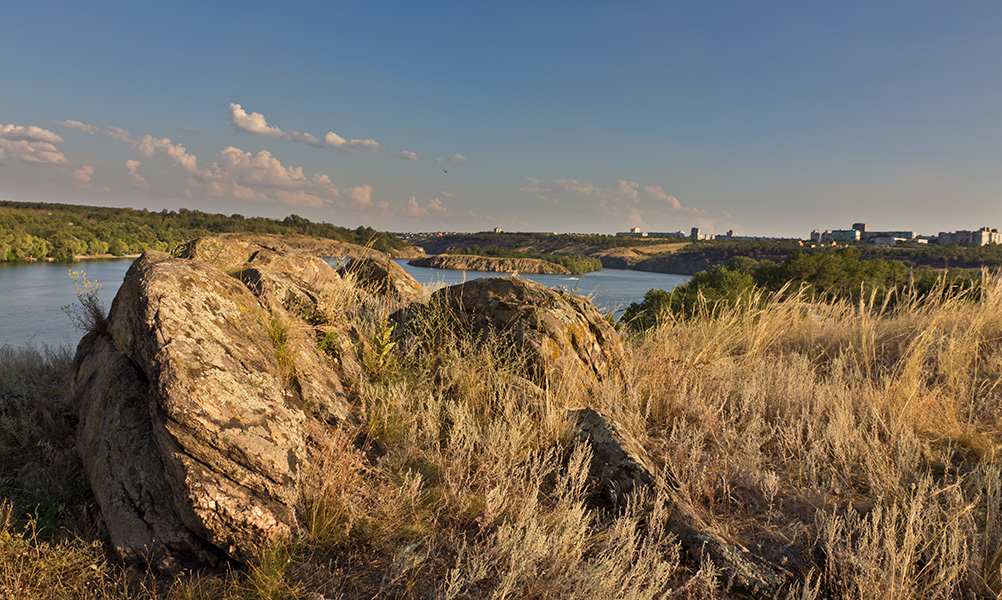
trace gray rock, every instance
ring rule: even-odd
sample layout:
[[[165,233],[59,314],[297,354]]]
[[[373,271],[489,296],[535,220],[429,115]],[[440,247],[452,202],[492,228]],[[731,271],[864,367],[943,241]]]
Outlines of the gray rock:
[[[589,477],[596,492],[595,496],[599,503],[615,507],[625,504],[626,496],[642,489],[649,489],[653,481],[653,467],[640,445],[616,427],[612,421],[594,409],[586,408],[567,411],[574,427],[577,439],[588,445],[592,452],[592,460]]]
[[[78,412],[77,450],[114,545],[120,556],[129,563],[154,565],[163,571],[171,571],[185,563],[213,565],[221,559],[221,553],[184,527],[171,499],[172,492],[165,479],[162,459],[154,441],[149,415],[148,382],[127,357],[112,346],[109,339],[91,334],[80,344],[73,383]]]
[[[427,297],[427,292],[414,278],[388,256],[382,258],[374,258],[360,257],[352,259],[338,271],[343,276],[349,273],[354,275],[356,283],[370,293],[378,297],[386,298],[406,304],[414,302],[423,302]]]
[[[300,465],[307,459],[306,434],[310,418],[304,409],[303,394],[291,381],[275,339],[276,315],[262,304],[241,282],[202,262],[167,257],[161,253],[147,253],[134,263],[116,297],[109,316],[110,343],[133,365],[137,376],[128,378],[126,368],[119,369],[119,384],[133,390],[132,396],[144,395],[151,437],[162,462],[164,489],[141,482],[158,478],[157,465],[141,475],[139,487],[158,497],[169,489],[170,505],[187,531],[238,560],[247,560],[271,541],[290,538],[298,527],[293,509],[298,495]],[[115,408],[95,399],[113,382],[107,381],[77,389],[78,412],[94,424],[106,422]],[[93,430],[84,437],[129,447],[132,442],[113,438],[131,435],[133,423],[97,435]],[[77,379],[85,378],[87,366],[95,363],[89,354],[106,352],[106,344],[96,345],[78,357]],[[117,484],[102,478],[101,469],[89,469],[92,490]],[[115,542],[123,548],[143,547],[143,541],[129,533]],[[80,445],[84,462],[94,464],[93,442]],[[298,356],[292,337],[285,355]],[[117,514],[104,514],[112,531]],[[124,530],[134,532],[136,524],[125,524]],[[346,415],[347,406],[336,411]]]
[[[621,337],[601,313],[584,297],[556,290],[524,278],[507,277],[479,279],[439,290],[432,295],[432,301],[441,303],[452,311],[460,325],[481,336],[504,335],[527,357],[531,373],[526,374],[541,386],[563,385],[584,390],[587,394],[596,393],[603,382],[622,378],[624,354]]]

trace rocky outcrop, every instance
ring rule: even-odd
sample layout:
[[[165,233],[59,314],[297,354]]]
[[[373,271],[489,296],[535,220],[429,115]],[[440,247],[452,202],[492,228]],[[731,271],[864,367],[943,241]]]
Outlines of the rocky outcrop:
[[[436,256],[410,260],[408,264],[414,266],[443,269],[506,273],[541,274],[570,274],[569,270],[558,264],[539,259],[517,258],[500,258],[470,255],[441,254]]]
[[[77,451],[113,544],[125,561],[153,565],[165,572],[230,560],[247,561],[272,542],[292,540],[301,528],[295,511],[302,492],[304,467],[327,451],[333,425],[348,427],[346,440],[356,436],[350,390],[356,389],[365,372],[351,356],[365,351],[360,317],[336,303],[350,297],[360,305],[404,305],[398,315],[401,322],[435,310],[445,337],[469,335],[476,341],[494,340],[512,348],[521,367],[508,374],[510,391],[543,412],[565,412],[573,439],[590,450],[589,504],[596,510],[618,511],[642,490],[656,486],[656,472],[642,445],[605,415],[583,404],[606,402],[626,389],[625,352],[620,335],[587,299],[520,278],[481,279],[437,291],[425,305],[425,291],[396,264],[383,258],[356,258],[338,275],[325,262],[278,239],[227,237],[192,241],[173,256],[150,251],[133,263],[115,299],[104,329],[87,334],[77,349],[73,386],[78,423]],[[736,584],[758,593],[773,593],[786,576],[743,548],[703,532],[695,519],[678,513],[671,529],[697,562],[709,557]],[[337,347],[332,352],[321,333],[335,334]]]
[[[337,272],[343,276],[348,275],[353,276],[356,284],[368,292],[378,297],[386,298],[407,304],[414,302],[421,302],[427,299],[427,294],[423,287],[414,278],[395,262],[384,256],[380,259],[366,258],[353,258]]]
[[[387,257],[386,253],[371,248],[350,243],[327,239],[319,239],[302,236],[289,235],[229,233],[210,237],[200,238],[182,245],[174,254],[178,255],[191,252],[192,245],[196,247],[197,255],[189,255],[188,258],[202,258],[208,256],[212,249],[221,245],[231,246],[245,244],[272,247],[279,245],[300,251],[308,255],[322,257],[355,258],[360,257],[378,259]],[[393,249],[389,255],[393,258],[413,258],[424,256],[423,252],[411,246],[401,249]]]
[[[566,386],[585,389],[589,394],[597,391],[605,381],[621,379],[624,354],[621,337],[601,313],[584,297],[555,290],[527,279],[510,277],[506,278],[484,278],[441,289],[432,295],[432,300],[450,309],[460,326],[482,337],[505,335],[526,358],[532,379],[544,386]]]
[[[311,422],[350,419],[350,410],[334,367],[319,356],[315,341],[283,304],[305,295],[322,296],[323,283],[331,281],[316,262],[281,248],[281,253],[247,244],[194,244],[192,255],[211,248],[213,262],[226,268],[247,257],[230,275],[206,262],[146,252],[130,269],[109,313],[108,336],[85,340],[79,347],[73,388],[80,422],[78,448],[115,544],[123,558],[155,561],[166,566],[187,561],[206,563],[221,555],[244,561],[273,540],[288,539],[298,529],[294,509],[299,490],[300,466],[309,458]]]

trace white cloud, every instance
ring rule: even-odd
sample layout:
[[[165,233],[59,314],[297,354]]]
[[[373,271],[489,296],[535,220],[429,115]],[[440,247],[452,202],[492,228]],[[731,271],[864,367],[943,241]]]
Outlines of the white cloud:
[[[448,216],[449,210],[444,206],[439,198],[432,198],[425,206],[421,206],[418,202],[416,196],[412,196],[408,199],[405,211],[405,215],[416,218],[432,216],[441,217]]]
[[[527,177],[523,180],[529,185],[518,188],[522,192],[534,194],[541,199],[552,199],[559,203],[562,197],[572,201],[576,195],[594,199],[593,209],[605,218],[611,219],[622,226],[655,227],[667,227],[669,223],[677,222],[680,217],[695,218],[701,225],[715,221],[705,210],[685,206],[676,198],[668,194],[659,186],[641,186],[637,181],[618,180],[614,186],[608,187],[598,186],[588,180],[566,179],[545,180]]]
[[[148,183],[142,175],[138,173],[138,168],[141,164],[141,161],[130,159],[125,161],[125,167],[129,175],[130,180],[135,187],[143,189],[148,189]]]
[[[101,133],[118,141],[125,143],[129,143],[132,141],[130,131],[114,126],[106,126],[101,132]]]
[[[563,179],[555,179],[552,183],[557,186],[568,192],[589,196],[600,197],[604,195],[604,190],[595,186],[589,181],[585,180]]]
[[[422,157],[417,153],[409,151],[401,151],[394,154],[394,157],[415,161],[420,159]]]
[[[340,189],[333,183],[328,175],[323,173],[307,176],[302,167],[285,165],[267,150],[261,150],[255,154],[232,146],[226,148],[220,153],[219,160],[209,163],[204,169],[188,168],[196,164],[194,156],[186,153],[181,145],[160,143],[166,153],[172,152],[175,163],[189,170],[192,176],[186,180],[187,189],[194,194],[196,190],[217,197],[228,197],[311,207],[333,206],[345,210],[363,213],[387,209],[387,203],[374,201],[372,197],[373,189],[368,183]],[[174,157],[189,156],[191,160]]]
[[[301,133],[290,129],[285,135],[291,140],[301,143],[314,146],[322,146],[322,141],[310,134],[306,133]]]
[[[356,153],[360,151],[378,151],[383,148],[374,140],[370,139],[353,139],[347,140],[331,131],[325,135],[324,140],[329,147]]]
[[[228,122],[231,125],[238,131],[272,137],[284,137],[285,135],[282,130],[277,127],[273,127],[268,125],[264,116],[260,113],[253,112],[248,114],[239,104],[231,103],[229,106],[231,116]]]
[[[138,151],[146,157],[151,158],[158,150],[168,156],[173,162],[186,170],[190,173],[198,174],[197,158],[188,152],[183,145],[174,143],[168,138],[156,138],[147,134],[136,141],[135,146]]]
[[[377,142],[371,139],[346,139],[331,131],[326,134],[322,140],[309,133],[303,133],[293,130],[284,131],[278,127],[269,125],[263,115],[255,112],[247,113],[240,104],[232,103],[229,105],[231,117],[227,122],[238,131],[276,138],[285,138],[296,142],[314,146],[321,146],[325,144],[329,147],[355,153],[363,151],[379,151],[384,148]]]
[[[0,125],[0,158],[15,160],[31,165],[53,165],[62,166],[70,163],[63,154],[54,144],[63,142],[63,138],[48,130],[34,126]]]
[[[74,169],[72,173],[72,179],[82,186],[88,186],[91,182],[91,177],[94,172],[94,168],[91,166],[85,165],[77,169]]]
[[[692,209],[682,206],[679,200],[675,197],[664,192],[664,190],[659,186],[645,186],[644,189],[645,193],[651,197],[662,201],[666,203],[670,209],[680,211],[690,211],[703,212],[696,209]]]
[[[50,144],[62,143],[64,140],[56,134],[46,129],[35,126],[17,126],[12,124],[0,126],[0,139],[17,142],[19,141],[30,142],[42,142]]]
[[[186,124],[181,128],[185,131],[197,132],[201,132],[202,130],[191,124]]]
[[[72,120],[68,120],[64,121],[58,121],[56,123],[65,127],[81,131],[92,135],[98,133],[99,129],[97,126],[81,123],[83,122]]]
[[[121,142],[128,143],[132,141],[129,131],[115,126],[108,126],[102,129],[94,125],[87,124],[73,120],[67,120],[65,121],[57,121],[57,124],[93,135],[99,133]]]
[[[44,142],[16,141],[0,138],[0,151],[3,151],[3,158],[17,160],[29,165],[68,165],[69,163],[63,154],[54,145]]]
[[[455,154],[448,157],[439,157],[434,160],[440,164],[457,163],[461,163],[466,161],[468,159],[464,156],[459,154]]]

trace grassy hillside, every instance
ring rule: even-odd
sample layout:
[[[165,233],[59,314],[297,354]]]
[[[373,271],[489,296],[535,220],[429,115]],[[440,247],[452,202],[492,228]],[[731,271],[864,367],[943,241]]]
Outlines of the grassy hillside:
[[[889,307],[843,300],[810,303],[802,294],[762,295],[683,319],[663,319],[657,326],[628,340],[629,380],[625,390],[610,386],[592,405],[609,415],[647,452],[660,471],[652,494],[614,513],[590,506],[584,484],[588,461],[571,436],[566,414],[527,405],[514,377],[520,360],[503,341],[489,345],[466,339],[444,344],[428,322],[429,344],[420,355],[392,345],[370,365],[358,408],[363,434],[344,431],[340,449],[305,474],[312,483],[299,505],[306,528],[298,542],[268,550],[241,572],[196,574],[173,583],[119,565],[104,544],[91,497],[71,465],[74,420],[65,399],[71,357],[67,351],[0,347],[0,594],[11,598],[722,598],[733,594],[712,564],[693,564],[665,523],[680,510],[722,539],[741,544],[796,574],[792,598],[996,598],[1002,591],[1002,469],[997,459],[1002,437],[1002,277],[984,280],[976,296],[963,292],[911,300]],[[586,402],[571,389],[552,389],[546,394],[566,405]],[[374,317],[368,335],[378,337],[386,322]]]
[[[350,229],[325,223],[315,223],[294,214],[280,220],[234,214],[229,216],[185,209],[155,212],[125,208],[114,208],[45,203],[32,203],[0,201],[0,261],[51,258],[70,261],[75,255],[109,253],[118,256],[150,249],[169,251],[181,243],[199,237],[232,232],[294,234],[371,246],[377,250],[388,252],[409,247],[406,243],[392,235],[362,226]]]

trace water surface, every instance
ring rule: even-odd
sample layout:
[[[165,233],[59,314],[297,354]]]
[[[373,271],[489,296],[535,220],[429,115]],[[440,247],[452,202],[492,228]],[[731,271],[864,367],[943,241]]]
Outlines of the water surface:
[[[53,346],[76,345],[83,333],[76,330],[62,307],[76,305],[78,300],[69,271],[83,272],[88,280],[101,284],[98,295],[107,311],[133,259],[111,259],[79,262],[70,264],[41,262],[14,264],[0,263],[0,343],[18,346],[28,343]],[[579,276],[555,275],[519,275],[553,287],[559,287],[590,297],[599,309],[619,316],[631,302],[640,301],[648,290],[655,288],[670,289],[689,280],[689,276],[608,269]],[[396,260],[405,270],[426,286],[450,285],[482,277],[495,277],[503,274],[472,271],[456,271],[409,266],[406,260]]]

